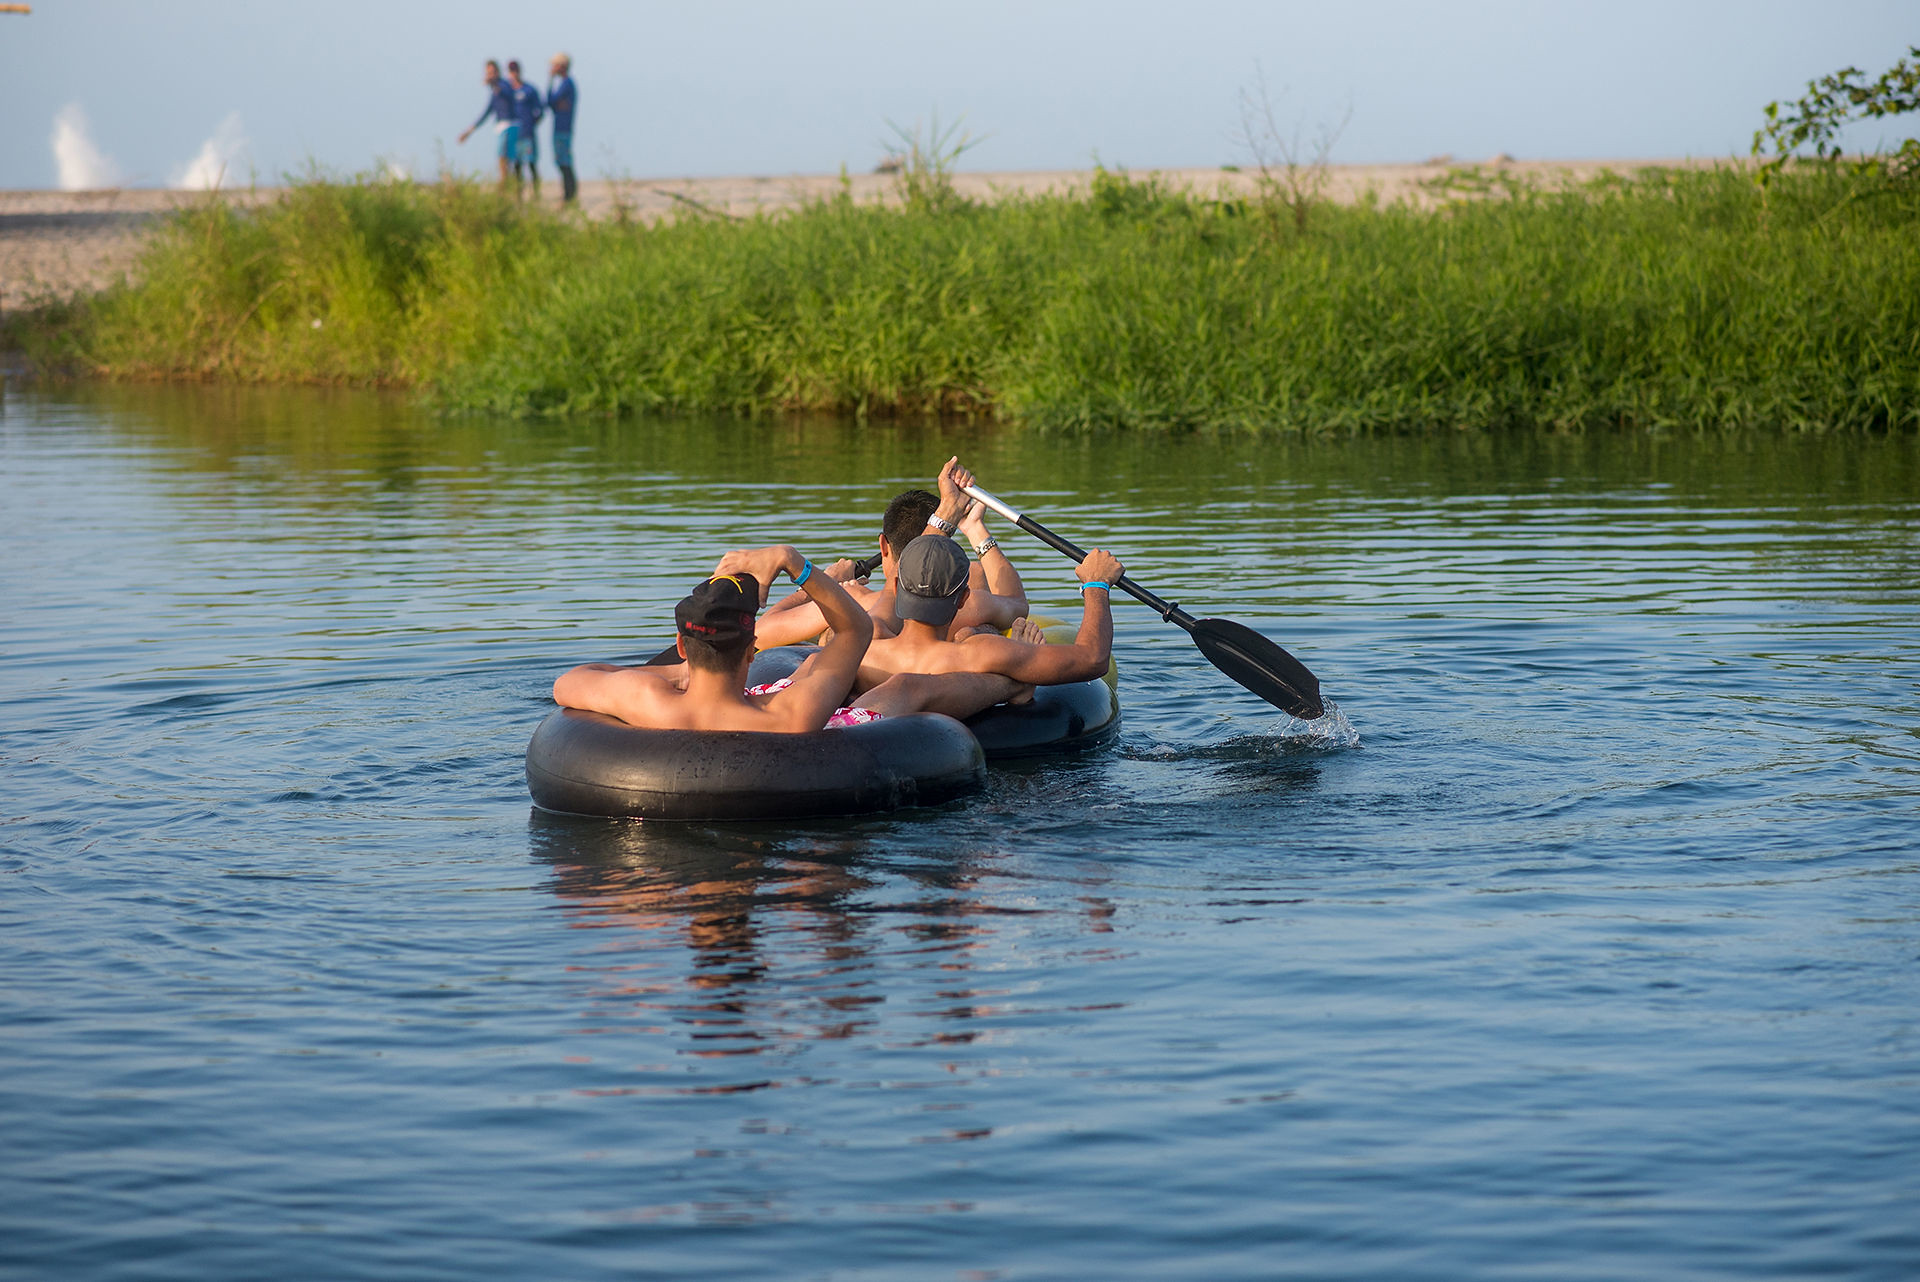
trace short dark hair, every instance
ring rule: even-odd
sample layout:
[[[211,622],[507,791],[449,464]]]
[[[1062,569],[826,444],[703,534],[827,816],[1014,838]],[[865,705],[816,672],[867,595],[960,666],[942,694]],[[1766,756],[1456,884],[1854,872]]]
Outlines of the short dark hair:
[[[509,60],[507,64],[507,69],[511,72],[518,72],[522,69],[519,62],[516,58],[515,60]]]
[[[882,535],[889,549],[897,559],[910,541],[924,533],[929,519],[937,510],[940,501],[937,495],[921,489],[912,489],[899,494],[888,504],[883,517]]]
[[[681,641],[689,668],[727,674],[737,671],[744,655],[754,648],[753,634],[748,634],[719,644],[682,634]]]

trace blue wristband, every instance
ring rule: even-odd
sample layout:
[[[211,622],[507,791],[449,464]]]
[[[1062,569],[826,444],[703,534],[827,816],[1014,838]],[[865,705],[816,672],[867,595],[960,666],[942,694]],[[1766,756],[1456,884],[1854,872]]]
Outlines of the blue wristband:
[[[791,579],[795,587],[802,587],[810,577],[814,568],[810,560],[803,556],[803,569],[800,575]]]
[[[1097,588],[1103,591],[1110,591],[1110,585],[1103,580],[1096,579],[1082,583],[1079,588],[1082,593],[1089,588]]]

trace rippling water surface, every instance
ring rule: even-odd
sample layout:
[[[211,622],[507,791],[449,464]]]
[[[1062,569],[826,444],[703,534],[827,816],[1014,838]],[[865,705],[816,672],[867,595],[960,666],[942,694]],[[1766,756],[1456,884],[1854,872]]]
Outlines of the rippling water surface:
[[[979,430],[706,422],[565,426],[431,419],[370,396],[129,389],[9,391],[0,413],[0,1272],[61,1278],[733,1278],[1910,1277],[1920,1270],[1920,454],[1916,438],[1439,435],[1385,440],[1031,439]],[[567,819],[531,811],[519,758],[559,669],[657,649],[674,601],[727,547],[790,539],[816,555],[866,551],[883,501],[957,450],[1001,493],[1080,541],[1112,546],[1164,596],[1261,628],[1314,667],[1357,731],[1358,745],[1317,740],[1229,683],[1144,608],[1117,605],[1124,736],[1099,755],[994,771],[985,796],[945,808],[824,824],[669,827]],[[1004,529],[1038,609],[1075,618],[1070,565]]]

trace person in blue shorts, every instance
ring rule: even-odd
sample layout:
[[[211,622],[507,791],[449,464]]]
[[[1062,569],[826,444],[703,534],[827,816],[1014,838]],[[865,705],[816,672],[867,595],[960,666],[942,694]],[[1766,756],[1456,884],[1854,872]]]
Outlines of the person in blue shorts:
[[[578,187],[573,165],[572,140],[574,114],[577,101],[577,89],[570,73],[570,57],[565,53],[558,53],[550,61],[550,78],[547,94],[547,106],[552,116],[552,138],[553,158],[563,182],[563,203],[573,203],[577,198]]]
[[[498,159],[501,191],[505,190],[518,148],[518,132],[514,99],[511,88],[501,76],[498,61],[489,60],[485,63],[484,78],[490,93],[489,101],[476,121],[459,135],[458,142],[462,144],[491,116],[495,120],[498,137]]]
[[[540,188],[537,125],[546,112],[539,88],[525,82],[517,59],[507,63],[508,85],[513,97],[513,109],[517,135],[513,169],[517,188],[521,179],[523,167],[531,177],[534,198],[538,201]]]

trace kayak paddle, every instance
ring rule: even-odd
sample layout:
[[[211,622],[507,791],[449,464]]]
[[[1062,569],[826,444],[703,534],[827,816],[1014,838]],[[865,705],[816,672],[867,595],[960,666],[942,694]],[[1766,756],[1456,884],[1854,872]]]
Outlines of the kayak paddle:
[[[1315,720],[1324,713],[1318,680],[1305,666],[1267,637],[1240,623],[1220,618],[1195,618],[1174,603],[1170,603],[1123,575],[1114,585],[1149,606],[1166,621],[1172,622],[1187,632],[1203,655],[1228,677],[1281,710],[1303,720]],[[977,486],[967,486],[964,491],[1020,528],[1078,563],[1086,558],[1086,551]]]

